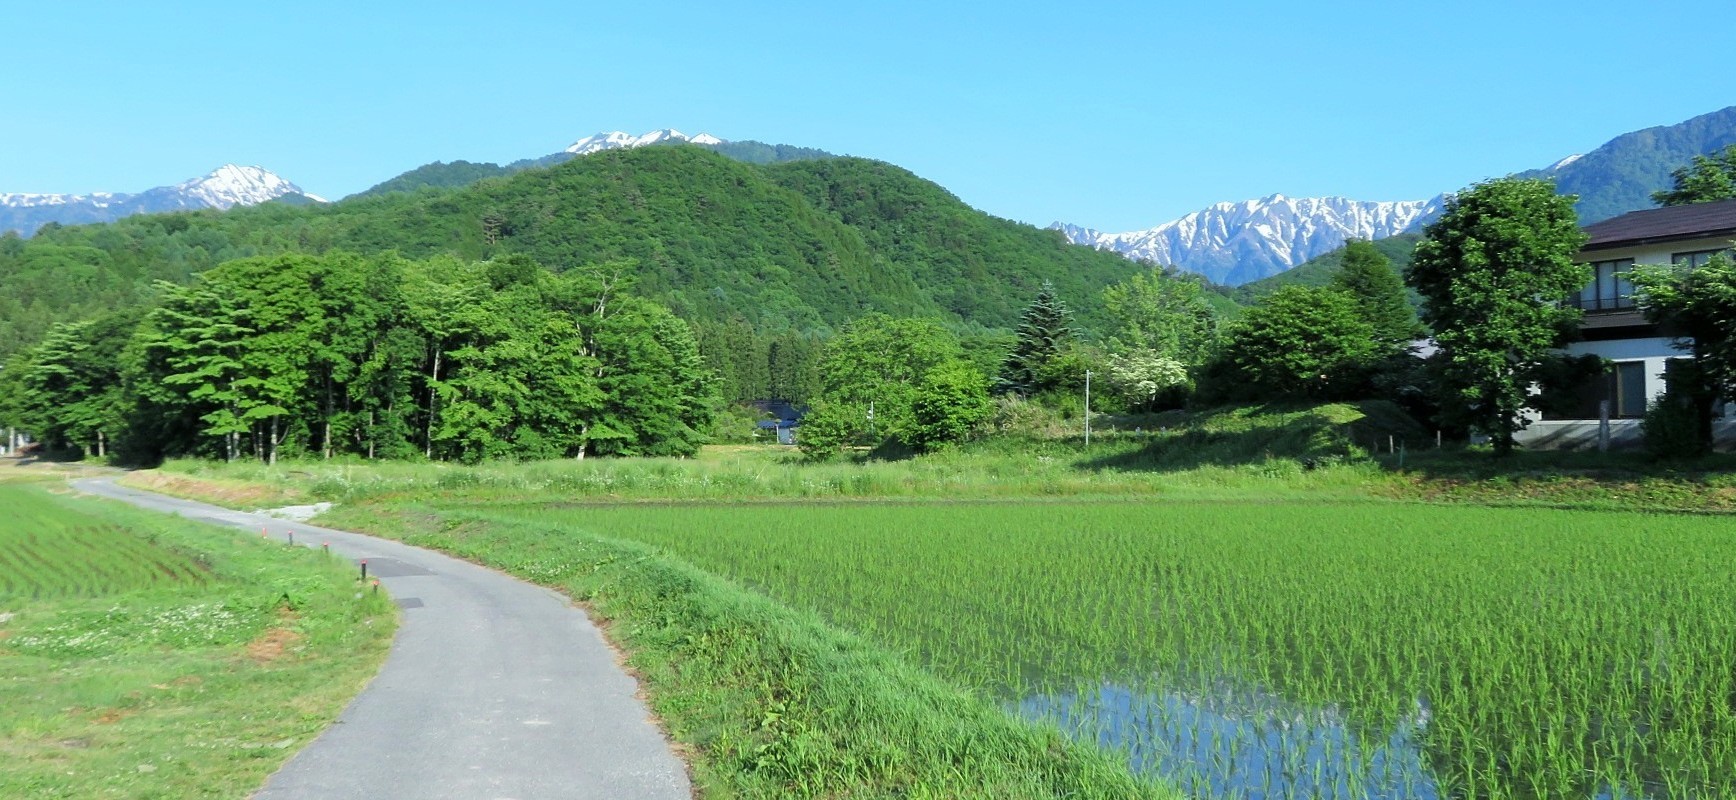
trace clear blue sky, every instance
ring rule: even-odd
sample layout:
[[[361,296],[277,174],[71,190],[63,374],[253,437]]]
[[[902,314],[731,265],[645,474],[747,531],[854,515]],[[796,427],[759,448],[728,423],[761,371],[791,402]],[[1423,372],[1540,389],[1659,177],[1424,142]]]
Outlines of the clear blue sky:
[[[128,3],[18,2],[6,12],[0,95],[0,191],[135,191],[196,176],[226,162],[263,165],[315,193],[339,198],[431,160],[511,160],[548,154],[593,131],[661,128],[809,146],[899,163],[991,213],[1042,225],[1060,219],[1114,231],[1151,226],[1215,202],[1279,194],[1413,200],[1587,150],[1622,132],[1679,121],[1736,103],[1736,71],[1728,67],[1726,2],[1192,3],[513,3],[296,2]]]

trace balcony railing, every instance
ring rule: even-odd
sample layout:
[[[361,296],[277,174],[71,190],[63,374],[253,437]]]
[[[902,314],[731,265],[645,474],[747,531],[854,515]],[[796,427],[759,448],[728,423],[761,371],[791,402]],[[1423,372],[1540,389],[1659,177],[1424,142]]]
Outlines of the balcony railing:
[[[1593,297],[1575,296],[1568,299],[1564,305],[1577,308],[1589,313],[1594,312],[1608,312],[1637,309],[1634,297],[1630,295],[1619,295],[1611,297]]]

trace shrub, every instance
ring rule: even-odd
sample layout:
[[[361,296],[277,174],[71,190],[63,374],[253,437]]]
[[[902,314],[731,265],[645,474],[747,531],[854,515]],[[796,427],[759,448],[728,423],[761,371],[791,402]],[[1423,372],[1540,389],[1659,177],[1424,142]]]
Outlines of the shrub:
[[[1695,458],[1706,454],[1707,450],[1699,435],[1697,415],[1692,405],[1667,393],[1648,409],[1641,422],[1645,450],[1654,457],[1664,459]]]

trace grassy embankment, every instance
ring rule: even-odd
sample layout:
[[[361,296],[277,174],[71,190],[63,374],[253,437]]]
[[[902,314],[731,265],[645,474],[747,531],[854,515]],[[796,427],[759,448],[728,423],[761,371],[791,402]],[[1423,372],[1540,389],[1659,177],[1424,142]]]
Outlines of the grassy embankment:
[[[0,797],[243,797],[330,723],[383,662],[396,620],[389,601],[361,590],[351,569],[309,551],[264,543],[215,528],[56,493],[57,481],[0,476],[0,506],[7,516],[0,528],[0,761]]]
[[[1492,470],[1480,456],[1411,453],[1402,473],[1393,454],[1371,462],[1356,442],[1418,435],[1341,405],[1270,413],[1237,412],[1106,438],[1087,452],[1071,441],[991,442],[964,451],[889,463],[805,465],[760,451],[730,451],[702,460],[506,465],[295,465],[279,472],[178,462],[152,480],[195,494],[213,477],[235,487],[275,485],[279,500],[333,499],[345,504],[327,520],[454,552],[588,598],[645,677],[655,708],[696,755],[700,785],[738,794],[1047,796],[1073,790],[1104,797],[1142,790],[1093,750],[1059,746],[1000,712],[1017,698],[1105,681],[1176,687],[1211,652],[1210,673],[1282,692],[1291,701],[1354,709],[1369,731],[1391,723],[1405,705],[1426,696],[1444,721],[1427,745],[1441,779],[1493,791],[1583,783],[1717,786],[1735,772],[1719,721],[1693,712],[1720,691],[1716,639],[1726,636],[1720,558],[1677,558],[1678,552],[1722,553],[1732,545],[1715,523],[1632,514],[1454,508],[1392,500],[1425,498],[1607,509],[1642,505],[1712,511],[1730,508],[1735,485],[1728,472],[1680,470],[1623,457],[1536,456]],[[1658,646],[1681,655],[1670,682],[1651,679]],[[1565,653],[1597,660],[1584,671],[1561,673]],[[780,502],[813,500],[890,500],[873,506]],[[910,503],[941,498],[996,501],[989,505]],[[1520,689],[1506,689],[1490,675],[1525,677]],[[1114,736],[1134,751],[1163,742]],[[1538,708],[1556,708],[1563,719],[1533,719]],[[1129,498],[1193,501],[1128,505]],[[1179,614],[1163,626],[1153,607]],[[1456,685],[1500,689],[1454,694]],[[1659,596],[1656,585],[1693,588]]]

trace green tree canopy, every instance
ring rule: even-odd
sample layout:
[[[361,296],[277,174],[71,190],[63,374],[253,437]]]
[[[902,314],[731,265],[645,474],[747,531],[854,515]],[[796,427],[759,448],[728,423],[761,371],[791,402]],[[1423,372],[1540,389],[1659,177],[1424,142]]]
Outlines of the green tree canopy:
[[[1034,395],[1055,387],[1049,366],[1070,349],[1074,336],[1070,311],[1060,299],[1052,283],[1044,282],[1037,296],[1025,310],[1016,328],[1017,342],[1002,367],[999,384],[1004,390],[1024,395]]]
[[[1126,280],[1108,287],[1101,293],[1104,309],[1113,326],[1109,337],[1110,349],[1115,352],[1149,351],[1160,357],[1190,365],[1202,364],[1212,351],[1218,328],[1217,317],[1200,284],[1182,277],[1172,268],[1153,268],[1136,274]]]
[[[1631,278],[1639,293],[1638,301],[1648,319],[1676,333],[1675,346],[1691,355],[1685,367],[1672,373],[1671,392],[1682,391],[1696,412],[1697,432],[1702,451],[1709,451],[1713,444],[1713,416],[1716,399],[1736,397],[1736,264],[1727,253],[1720,253],[1696,270],[1685,266],[1643,266],[1634,268]]]
[[[1559,301],[1584,286],[1591,276],[1589,270],[1574,259],[1586,238],[1577,224],[1573,197],[1558,195],[1550,181],[1504,178],[1477,184],[1448,198],[1443,216],[1428,226],[1408,272],[1408,282],[1424,299],[1423,315],[1439,347],[1442,413],[1446,422],[1467,424],[1490,435],[1498,454],[1512,451],[1515,433],[1527,424],[1521,413],[1532,401],[1532,389],[1560,356],[1555,349],[1577,334],[1578,310]]]
[[[1334,277],[1330,286],[1346,293],[1354,299],[1363,318],[1373,327],[1375,340],[1385,349],[1395,352],[1403,350],[1423,332],[1405,289],[1403,280],[1387,258],[1370,241],[1352,240],[1346,244],[1340,269]]]
[[[1678,168],[1672,172],[1672,188],[1652,193],[1652,200],[1660,206],[1675,206],[1731,199],[1736,199],[1736,145],[1730,145],[1720,152],[1695,156],[1689,165]]]
[[[1219,375],[1235,388],[1225,394],[1259,398],[1294,397],[1317,399],[1336,399],[1354,396],[1365,384],[1369,365],[1380,353],[1373,326],[1364,318],[1354,298],[1337,290],[1290,286],[1276,291],[1248,310],[1232,325],[1220,355]]]
[[[957,339],[937,322],[921,319],[899,319],[873,313],[847,325],[826,345],[820,363],[820,392],[797,437],[805,451],[818,455],[832,452],[851,443],[877,445],[891,439],[920,449],[941,444],[946,436],[974,425],[975,402],[968,396],[987,387],[970,381],[965,374],[976,372],[963,358]],[[918,398],[923,400],[923,411],[918,415]]]

